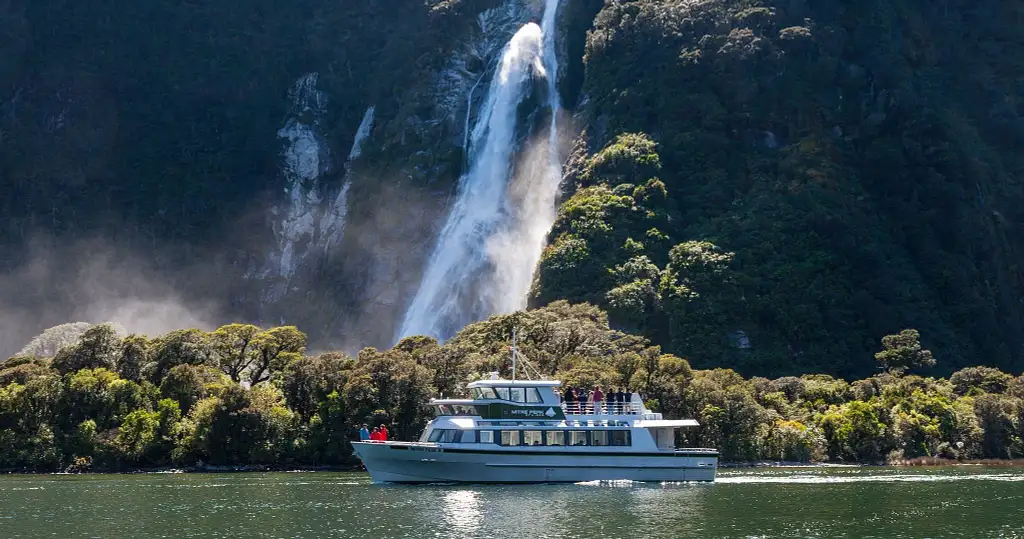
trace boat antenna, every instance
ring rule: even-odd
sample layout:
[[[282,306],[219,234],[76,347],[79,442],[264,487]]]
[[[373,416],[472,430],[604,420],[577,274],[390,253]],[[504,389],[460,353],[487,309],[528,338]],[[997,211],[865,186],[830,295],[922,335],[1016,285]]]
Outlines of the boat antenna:
[[[516,338],[517,328],[514,327],[512,334],[512,345],[511,349],[512,359],[512,381],[516,381],[516,355],[517,357],[516,348]]]

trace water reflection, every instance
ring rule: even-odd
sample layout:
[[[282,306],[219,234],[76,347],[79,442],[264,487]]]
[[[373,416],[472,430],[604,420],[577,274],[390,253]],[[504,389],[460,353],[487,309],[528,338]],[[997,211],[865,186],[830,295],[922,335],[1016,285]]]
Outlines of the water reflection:
[[[675,530],[682,536],[689,535],[685,532],[696,532],[701,528],[697,525],[701,520],[705,498],[710,492],[711,485],[676,483],[659,484],[659,488],[635,488],[630,491],[630,502],[627,509],[637,521],[638,529],[658,529],[667,527]]]
[[[368,537],[376,539],[495,537],[554,537],[565,539],[716,537],[1009,537],[1024,538],[1024,470],[1001,468],[909,469],[861,468],[836,470],[743,469],[723,471],[717,484],[654,484],[622,482],[557,485],[474,485],[390,486],[371,485],[365,476],[350,474],[281,474],[106,476],[0,476],[0,537],[217,537],[221,539],[332,538]]]
[[[481,510],[480,493],[473,490],[456,490],[443,495],[443,519],[449,530],[462,534],[472,534],[480,530],[483,514]]]

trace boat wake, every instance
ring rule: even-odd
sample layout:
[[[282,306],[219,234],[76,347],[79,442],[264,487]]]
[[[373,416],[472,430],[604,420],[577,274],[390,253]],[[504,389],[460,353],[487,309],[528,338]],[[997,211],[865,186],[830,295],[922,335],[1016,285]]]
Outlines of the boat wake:
[[[746,476],[720,476],[716,479],[716,483],[736,484],[782,483],[797,484],[831,484],[856,483],[930,482],[981,481],[1024,482],[1024,474],[1006,474],[966,474],[958,475],[936,474],[886,474],[845,476],[800,474],[771,476],[756,475]]]
[[[655,481],[612,480],[597,480],[593,481],[588,481],[573,483],[578,486],[613,488],[665,487],[699,485],[707,485],[711,483],[704,481],[665,481],[661,482]]]

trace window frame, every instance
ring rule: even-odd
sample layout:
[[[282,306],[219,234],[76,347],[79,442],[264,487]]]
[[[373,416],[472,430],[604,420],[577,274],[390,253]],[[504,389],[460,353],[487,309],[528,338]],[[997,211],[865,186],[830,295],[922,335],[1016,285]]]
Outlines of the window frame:
[[[538,447],[544,445],[544,430],[521,430],[520,441],[521,445],[527,447]],[[528,437],[538,443],[528,443],[527,440]]]
[[[566,447],[582,447],[590,445],[590,440],[589,431],[585,430],[567,430],[567,440]],[[574,440],[574,438],[579,438],[581,435],[583,444],[571,443],[578,440]]]
[[[521,431],[517,429],[515,430],[507,429],[509,430],[500,430],[499,445],[505,447],[513,447],[520,446],[522,442],[522,436]],[[509,443],[506,443],[506,434],[508,435]]]
[[[544,430],[544,445],[548,447],[566,447],[566,430]],[[559,439],[560,443],[556,444],[552,444],[551,442],[553,438]]]
[[[609,441],[611,446],[624,447],[631,447],[631,432],[627,430],[613,430],[608,432],[610,432]],[[620,441],[624,443],[615,443]]]

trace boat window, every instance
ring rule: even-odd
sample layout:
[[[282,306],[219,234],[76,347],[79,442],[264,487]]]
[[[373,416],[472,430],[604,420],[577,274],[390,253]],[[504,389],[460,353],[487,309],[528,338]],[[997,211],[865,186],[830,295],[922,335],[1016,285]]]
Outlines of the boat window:
[[[505,400],[509,400],[509,388],[494,388],[494,392],[495,391],[498,398]]]
[[[591,445],[598,446],[605,446],[609,445],[608,440],[609,431],[591,431]]]
[[[471,405],[453,405],[454,410],[454,414],[458,416],[469,416],[476,415],[475,407]]]
[[[510,388],[510,400],[517,402],[525,402],[525,397],[524,388]]]
[[[543,444],[543,438],[542,431],[529,431],[523,431],[523,445],[530,446],[538,446]]]
[[[436,429],[430,434],[428,441],[432,442],[449,443],[457,443],[461,441],[463,431],[455,429]]]
[[[483,388],[474,388],[473,393],[473,399],[496,399],[497,397],[493,389],[489,387],[485,387]]]
[[[565,446],[565,432],[558,430],[549,430],[545,432],[546,436],[546,445],[551,446]]]
[[[483,443],[492,444],[494,443],[494,431],[488,430],[480,430],[479,433],[479,443]]]
[[[477,443],[477,431],[473,430],[466,430],[461,432],[461,439],[457,441],[463,443]]]
[[[583,446],[588,445],[587,431],[568,431],[569,438],[568,445],[577,446]]]
[[[450,406],[448,405],[438,405],[439,413],[439,415],[445,416],[452,415],[452,411]]]
[[[520,431],[516,430],[502,430],[500,438],[500,445],[505,446],[516,446],[520,445]]]
[[[526,403],[541,403],[542,401],[540,394],[537,388],[526,388]]]
[[[616,446],[631,446],[631,433],[628,431],[622,430],[610,431],[611,439],[611,445]]]

